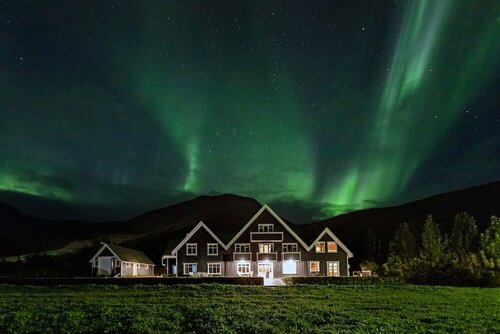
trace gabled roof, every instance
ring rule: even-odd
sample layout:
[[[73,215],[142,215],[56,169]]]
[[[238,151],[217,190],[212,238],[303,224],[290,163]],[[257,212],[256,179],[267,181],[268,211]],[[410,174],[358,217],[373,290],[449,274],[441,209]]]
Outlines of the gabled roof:
[[[326,227],[323,231],[312,243],[308,248],[305,248],[309,251],[311,251],[317,242],[321,240],[322,237],[326,234],[330,236],[346,253],[348,257],[349,258],[353,257],[353,253],[338,239],[328,227]]]
[[[204,228],[224,249],[227,249],[223,242],[210,230],[211,229],[202,222],[204,221],[200,221],[192,230],[191,232],[187,234],[185,238],[172,250],[172,254],[174,254],[192,237],[200,228]]]
[[[263,212],[267,210],[296,240],[306,249],[308,249],[307,245],[281,218],[266,204],[250,219],[250,220],[234,237],[227,245],[226,248],[227,249],[249,228],[252,224]]]
[[[94,261],[104,249],[108,249],[117,257],[122,261],[138,263],[143,264],[156,265],[141,251],[140,251],[111,244],[102,243],[103,245],[99,251],[91,258],[90,262]]]

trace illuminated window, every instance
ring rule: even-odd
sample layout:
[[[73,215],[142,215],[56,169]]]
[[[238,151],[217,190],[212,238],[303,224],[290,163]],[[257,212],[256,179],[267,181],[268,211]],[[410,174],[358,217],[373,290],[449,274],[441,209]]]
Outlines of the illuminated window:
[[[283,264],[283,274],[297,274],[297,262],[295,261],[284,261]]]
[[[211,243],[207,244],[207,255],[218,255],[218,244],[214,243]]]
[[[317,242],[315,248],[316,253],[324,253],[325,251],[325,242]]]
[[[310,261],[310,272],[319,272],[320,270],[320,262],[318,261]]]
[[[273,232],[274,230],[274,225],[272,224],[258,224],[258,232]]]
[[[208,263],[207,266],[207,270],[208,274],[219,275],[221,274],[221,264],[219,263]]]
[[[250,244],[248,243],[239,243],[235,244],[235,252],[238,253],[249,253],[250,251]]]
[[[283,243],[282,246],[282,251],[285,252],[298,252],[298,244],[296,243]]]
[[[197,263],[184,263],[184,274],[186,275],[190,273],[196,273],[197,271]]]
[[[189,243],[187,244],[186,245],[186,255],[191,256],[197,255],[197,244],[195,243]]]
[[[330,253],[336,253],[337,251],[337,243],[335,242],[327,242],[327,252]]]
[[[274,244],[272,243],[262,243],[260,244],[259,245],[259,253],[270,253],[274,252]]]
[[[237,263],[237,273],[240,274],[249,274],[250,272],[250,263]]]

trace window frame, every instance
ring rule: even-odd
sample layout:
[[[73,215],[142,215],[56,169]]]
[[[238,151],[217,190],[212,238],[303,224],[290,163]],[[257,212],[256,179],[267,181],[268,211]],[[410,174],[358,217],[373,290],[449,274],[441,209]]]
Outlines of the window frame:
[[[282,252],[287,253],[294,252],[298,252],[298,243],[282,243]],[[290,250],[288,247],[290,247],[291,245],[292,249]],[[286,251],[285,249],[285,245],[287,248],[288,249]]]
[[[258,244],[259,250],[258,248],[260,254],[271,254],[275,252],[275,250],[274,243],[260,243]],[[264,250],[264,246],[267,246],[272,246],[270,247],[268,252],[261,252],[261,247],[262,245],[262,250]]]
[[[237,263],[237,273],[244,274],[249,274],[251,271],[251,263],[249,262],[244,262],[240,263]],[[240,268],[243,267],[248,268],[248,271],[241,271]]]
[[[274,231],[274,224],[258,224],[258,232],[261,233],[273,233]]]
[[[210,256],[216,256],[220,254],[218,252],[219,248],[217,243],[216,243],[207,243],[207,255]],[[211,253],[210,250],[211,245],[213,248],[215,245],[215,253]]]
[[[312,273],[317,273],[321,271],[320,268],[320,261],[309,261],[309,272]],[[312,271],[312,266],[315,262],[317,265],[317,270]]]
[[[337,242],[333,241],[328,241],[326,245],[327,254],[328,253],[337,253],[338,246]],[[332,250],[331,252],[329,247],[331,244],[335,245],[333,252]]]
[[[251,251],[250,243],[236,243],[235,246],[235,253],[250,253]],[[242,251],[241,249],[243,245],[245,247],[245,251]],[[246,251],[246,248],[248,248],[248,251]],[[239,247],[239,252],[238,250]]]
[[[186,256],[197,256],[197,243],[186,243]],[[194,253],[190,253],[190,247],[194,247]]]
[[[221,275],[222,273],[222,263],[220,262],[214,262],[212,263],[207,263],[207,272],[208,274],[217,275]],[[211,266],[218,266],[218,272],[210,272],[210,270]]]
[[[190,272],[195,273],[199,272],[198,271],[197,263],[195,262],[189,262],[187,263],[183,263],[183,274],[185,275],[189,275]],[[190,265],[192,270],[194,265],[196,270],[186,271],[186,267]]]
[[[315,253],[325,253],[326,251],[326,246],[325,241],[318,241],[320,242],[316,242],[315,247]],[[323,251],[318,251],[318,245],[319,245],[322,244],[323,246]]]

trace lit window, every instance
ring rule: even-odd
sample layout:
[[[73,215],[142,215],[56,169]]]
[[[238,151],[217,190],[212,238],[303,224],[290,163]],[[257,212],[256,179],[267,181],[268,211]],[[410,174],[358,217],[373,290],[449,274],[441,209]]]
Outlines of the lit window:
[[[298,244],[296,243],[283,243],[282,246],[283,252],[298,252]]]
[[[325,242],[318,242],[315,247],[316,253],[324,253],[325,251]]]
[[[237,263],[237,273],[240,274],[249,274],[250,272],[250,263]]]
[[[212,244],[207,244],[207,255],[218,255],[218,244],[214,243],[210,243]]]
[[[219,263],[208,263],[207,268],[208,275],[209,274],[220,275],[221,273],[221,264]]]
[[[186,244],[186,255],[190,256],[197,255],[197,244],[195,243],[188,243],[190,244]]]
[[[272,224],[258,224],[258,232],[273,232],[274,230],[274,225]]]
[[[283,264],[283,274],[297,274],[297,262],[295,261],[284,261]]]
[[[197,271],[197,264],[195,263],[184,263],[184,274],[187,275],[190,273],[196,273]]]
[[[272,243],[262,243],[260,244],[259,245],[259,253],[270,253],[274,252],[274,244]]]
[[[318,261],[310,261],[310,272],[319,272],[320,270],[320,262]]]
[[[250,244],[246,243],[239,243],[235,244],[235,252],[238,253],[249,253],[250,251]]]
[[[327,252],[330,253],[336,253],[337,251],[337,243],[335,242],[327,242]]]

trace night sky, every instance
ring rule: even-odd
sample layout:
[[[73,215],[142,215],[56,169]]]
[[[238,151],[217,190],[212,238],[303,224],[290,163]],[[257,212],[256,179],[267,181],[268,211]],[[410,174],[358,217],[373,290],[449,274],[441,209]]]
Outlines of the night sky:
[[[269,203],[277,212],[298,223],[364,208],[392,205],[500,179],[500,1],[263,1],[53,1],[0,1],[0,199],[28,212],[48,217],[94,219],[122,219],[200,195],[235,193]]]

